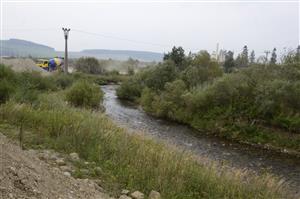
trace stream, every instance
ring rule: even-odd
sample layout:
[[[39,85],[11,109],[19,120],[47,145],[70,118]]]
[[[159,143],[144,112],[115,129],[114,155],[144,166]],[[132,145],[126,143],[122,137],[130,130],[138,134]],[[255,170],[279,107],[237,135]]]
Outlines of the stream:
[[[244,168],[255,171],[260,172],[268,171],[270,173],[283,178],[288,181],[292,189],[299,193],[300,189],[300,159],[285,154],[277,153],[263,149],[258,149],[254,147],[228,141],[223,139],[202,134],[188,126],[170,122],[147,115],[145,112],[136,106],[119,100],[116,95],[116,90],[117,86],[113,85],[107,85],[101,87],[105,95],[104,98],[104,105],[106,110],[106,114],[116,122],[116,123],[133,131],[140,131],[160,141],[176,145],[181,148],[192,152],[197,155],[220,162],[224,162],[231,167],[240,168]]]

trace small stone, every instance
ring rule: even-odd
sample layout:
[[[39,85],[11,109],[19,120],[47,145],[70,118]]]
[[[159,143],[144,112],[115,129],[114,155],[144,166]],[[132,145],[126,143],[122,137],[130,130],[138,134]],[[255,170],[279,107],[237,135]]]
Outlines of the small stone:
[[[66,165],[66,164],[63,158],[60,158],[56,160],[56,162],[59,166],[63,166]]]
[[[129,190],[125,189],[124,188],[121,192],[122,195],[127,195],[131,192]]]
[[[96,183],[94,183],[94,185],[95,189],[101,192],[105,191],[104,190],[103,188]]]
[[[94,181],[94,184],[95,182],[98,186],[102,186],[103,182],[101,180],[97,179],[92,181]]]
[[[10,168],[9,166],[9,171],[15,175],[17,172],[16,173],[16,168],[11,166]]]
[[[152,190],[149,195],[148,199],[161,199],[161,196],[159,192]]]
[[[70,177],[71,176],[70,172],[67,172],[67,171],[63,173],[64,175]]]
[[[132,199],[132,198],[126,195],[122,195],[118,198],[121,199]]]
[[[81,180],[85,183],[88,183],[89,181],[89,179],[85,178],[87,179],[83,179]]]
[[[55,154],[51,154],[53,155],[50,155],[49,159],[55,161],[58,159],[57,155]],[[49,156],[49,155],[48,154],[48,156]]]
[[[76,152],[72,153],[69,154],[72,160],[74,161],[78,161],[80,159],[78,153],[74,153]]]
[[[97,174],[101,174],[103,172],[101,168],[102,167],[95,167],[94,169]]]
[[[60,169],[63,171],[71,172],[71,168],[67,166],[60,166]]]
[[[144,199],[144,194],[139,191],[136,191],[132,193],[131,196],[133,199]]]

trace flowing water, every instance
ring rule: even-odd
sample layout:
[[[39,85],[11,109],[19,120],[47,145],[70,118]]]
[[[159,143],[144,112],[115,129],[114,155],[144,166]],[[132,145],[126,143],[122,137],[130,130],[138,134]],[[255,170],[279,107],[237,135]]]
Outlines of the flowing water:
[[[204,135],[185,125],[181,125],[176,123],[158,119],[148,115],[136,106],[122,101],[117,98],[115,90],[118,87],[114,85],[108,85],[106,86],[102,86],[102,89],[105,94],[104,101],[104,105],[106,109],[106,114],[110,117],[117,123],[125,127],[134,131],[141,131],[159,140],[173,144],[182,148],[185,150],[189,150],[198,155],[207,157],[210,159],[225,163],[232,167],[241,168],[245,168],[259,172],[268,171],[268,172],[283,178],[290,183],[293,190],[300,192],[300,159],[285,154],[275,153],[268,150],[259,149],[246,145],[239,144],[214,137]]]

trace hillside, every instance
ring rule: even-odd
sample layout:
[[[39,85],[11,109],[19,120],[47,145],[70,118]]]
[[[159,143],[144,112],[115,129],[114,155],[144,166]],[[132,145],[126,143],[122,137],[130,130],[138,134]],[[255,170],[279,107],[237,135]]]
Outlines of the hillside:
[[[11,39],[7,40],[2,40],[2,52],[1,56],[17,56],[26,57],[30,56],[35,57],[44,57],[63,56],[64,52],[60,51],[56,51],[54,48],[44,45],[36,43],[29,41],[17,39]],[[141,61],[161,61],[164,54],[153,52],[143,51],[121,50],[94,49],[90,49],[84,50],[77,52],[73,51],[69,52],[69,58],[78,58],[83,56],[87,57],[88,56],[95,57],[101,59],[127,60],[129,58],[137,59]]]
[[[54,48],[36,43],[24,40],[16,39],[10,39],[8,40],[2,40],[1,42],[2,44],[1,49],[2,47],[2,52],[1,56],[20,56],[25,57],[29,56],[40,57],[46,57],[55,56],[56,53]]]

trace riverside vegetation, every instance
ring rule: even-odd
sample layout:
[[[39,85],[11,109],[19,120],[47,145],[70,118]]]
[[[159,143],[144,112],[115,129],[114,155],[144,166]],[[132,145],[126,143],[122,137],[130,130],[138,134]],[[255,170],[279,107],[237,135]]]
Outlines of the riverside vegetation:
[[[113,192],[116,187],[142,191],[147,194],[153,189],[159,191],[164,199],[215,198],[287,198],[283,185],[277,179],[266,174],[259,177],[255,175],[249,175],[245,172],[237,170],[231,171],[210,165],[201,164],[201,159],[196,159],[190,154],[163,145],[144,137],[127,133],[125,129],[119,128],[104,115],[99,108],[103,95],[100,89],[96,90],[95,79],[88,78],[82,74],[67,75],[59,74],[47,77],[43,77],[36,73],[25,72],[21,73],[16,73],[4,65],[0,65],[0,113],[1,123],[0,128],[5,132],[6,127],[17,128],[21,125],[25,129],[24,142],[25,148],[52,149],[65,153],[77,152],[82,159],[96,164],[101,170],[89,172],[89,177],[102,179],[105,183],[105,188]],[[183,80],[177,80],[173,81],[162,77],[162,81],[172,81],[160,88],[171,93],[161,94],[167,100],[171,96],[181,98],[180,92],[186,88]],[[155,74],[153,78],[159,75],[166,75],[173,68],[170,62],[166,62],[157,68],[163,68],[164,73],[158,73],[156,68],[149,70]],[[143,104],[149,103],[145,96],[149,95],[159,97],[153,94],[151,88],[145,87],[142,92]],[[218,81],[230,81],[231,75]],[[80,177],[80,173],[76,172],[72,175]],[[130,84],[133,80],[129,80],[125,85]],[[8,134],[11,138],[17,136]],[[215,110],[214,114],[220,113]],[[85,91],[90,89],[91,93]],[[139,77],[142,73],[133,78]],[[153,84],[158,82],[153,80]],[[183,101],[179,100],[175,103]]]
[[[146,112],[155,116],[187,124],[202,132],[240,142],[254,144],[292,153],[300,154],[300,46],[296,51],[292,51],[283,56],[281,63],[277,64],[276,48],[274,49],[270,61],[255,62],[254,50],[249,59],[247,45],[235,60],[231,51],[226,53],[224,62],[219,64],[207,51],[201,51],[196,54],[185,55],[183,49],[174,47],[171,52],[165,55],[163,62],[139,72],[123,83],[117,91],[118,98],[138,102]]]

